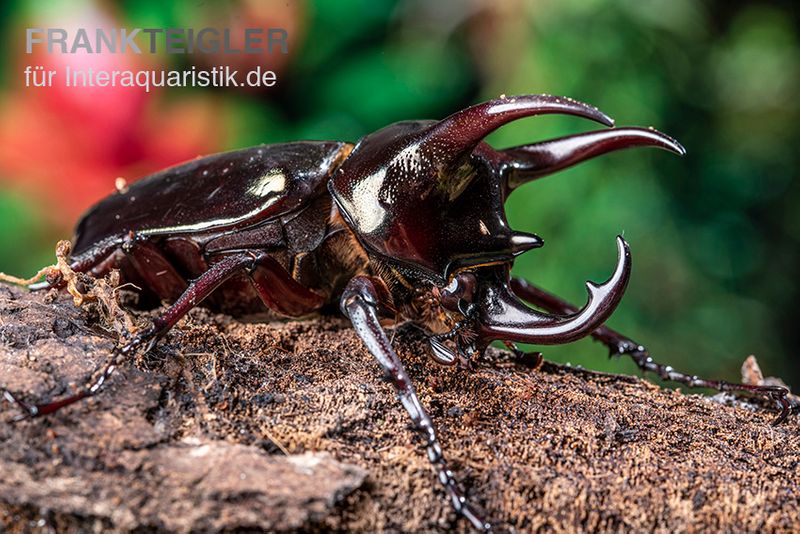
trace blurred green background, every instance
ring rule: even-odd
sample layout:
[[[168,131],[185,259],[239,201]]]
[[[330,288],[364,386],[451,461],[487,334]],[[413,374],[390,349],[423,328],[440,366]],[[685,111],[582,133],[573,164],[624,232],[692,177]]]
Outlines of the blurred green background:
[[[502,94],[545,93],[566,95],[592,103],[624,125],[653,126],[681,140],[689,154],[682,159],[660,151],[640,149],[613,154],[524,187],[511,197],[507,210],[513,227],[541,234],[548,245],[521,258],[515,272],[578,303],[585,300],[584,279],[604,280],[615,262],[614,235],[622,232],[632,246],[635,267],[627,296],[610,323],[648,346],[656,357],[690,372],[734,380],[745,356],[756,353],[764,371],[798,385],[800,337],[793,313],[799,290],[795,278],[800,242],[798,159],[800,72],[799,12],[796,1],[773,2],[670,0],[390,1],[386,0],[183,2],[155,0],[0,3],[3,29],[0,112],[0,270],[27,276],[51,261],[54,242],[68,236],[81,211],[113,190],[115,177],[132,179],[200,154],[257,144],[302,139],[352,140],[395,120],[442,117],[469,104]],[[289,56],[69,56],[24,54],[24,28],[31,27],[285,27],[290,35]],[[137,89],[25,88],[22,71],[26,65],[62,66],[76,62],[102,68],[177,68],[231,64],[245,70],[259,65],[279,72],[278,86],[270,89],[163,89],[147,94]],[[503,147],[591,129],[593,125],[575,118],[543,117],[515,122],[490,136],[490,143]],[[546,348],[545,357],[609,371],[634,372],[630,362],[609,362],[602,347],[586,340],[570,346]]]

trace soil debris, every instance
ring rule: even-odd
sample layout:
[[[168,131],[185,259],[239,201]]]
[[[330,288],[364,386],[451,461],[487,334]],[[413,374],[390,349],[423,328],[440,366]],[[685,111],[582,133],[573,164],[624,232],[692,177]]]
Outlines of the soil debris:
[[[394,392],[345,320],[326,316],[297,321],[238,319],[197,308],[148,354],[121,368],[101,395],[44,418],[0,426],[0,523],[8,532],[113,530],[200,531],[247,530],[468,531],[465,521],[457,521],[445,500]],[[513,363],[509,354],[495,349],[472,371],[440,367],[428,359],[423,340],[414,329],[399,327],[395,337],[396,347],[440,431],[445,453],[473,501],[486,510],[497,531],[796,531],[800,529],[800,425],[795,415],[778,428],[770,426],[775,410],[742,401],[727,407],[704,397],[661,388],[638,378],[591,372],[544,362],[539,369]],[[117,338],[97,327],[102,319],[89,305],[77,309],[66,295],[47,303],[46,296],[0,285],[0,385],[28,400],[48,399],[79,387],[109,356]],[[8,420],[13,410],[4,402],[0,417]]]

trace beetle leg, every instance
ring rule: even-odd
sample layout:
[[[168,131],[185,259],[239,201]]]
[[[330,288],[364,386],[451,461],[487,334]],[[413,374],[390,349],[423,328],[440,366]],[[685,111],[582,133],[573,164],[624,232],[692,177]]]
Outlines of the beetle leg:
[[[412,383],[380,324],[378,309],[380,305],[378,289],[368,277],[359,276],[352,279],[348,284],[341,298],[341,310],[351,321],[355,330],[370,352],[377,360],[394,385],[400,400],[410,417],[417,431],[424,439],[429,460],[436,470],[439,481],[443,484],[454,509],[469,520],[476,529],[487,531],[492,527],[478,515],[466,500],[452,472],[447,465],[432,421],[420,403]]]
[[[628,354],[643,372],[653,372],[664,380],[681,383],[691,387],[699,387],[713,389],[723,392],[740,392],[759,395],[776,401],[781,406],[781,412],[772,424],[777,425],[784,421],[792,410],[797,410],[799,406],[793,406],[788,399],[789,389],[779,386],[762,386],[704,379],[694,375],[690,375],[676,371],[670,366],[655,362],[645,347],[603,324],[592,333],[591,337],[607,346],[611,356]],[[537,287],[521,278],[512,278],[511,285],[513,292],[530,303],[552,313],[561,314],[575,313],[577,308],[558,297]]]
[[[510,341],[505,341],[504,339],[503,344],[514,354],[516,362],[532,369],[538,369],[541,365],[543,361],[543,356],[542,352],[525,352],[518,348],[516,344]]]
[[[265,306],[284,315],[295,317],[306,314],[321,307],[324,303],[324,298],[303,286],[288,274],[284,268],[273,258],[266,254],[261,254],[256,261],[256,267],[249,275],[250,282],[258,294]]]
[[[93,374],[93,378],[78,392],[47,403],[35,404],[26,403],[7,390],[3,392],[5,399],[18,408],[22,413],[12,418],[10,422],[17,422],[22,420],[51,414],[64,407],[75,403],[83,399],[96,394],[113,373],[120,362],[145,340],[139,336],[121,348],[115,348],[108,362]]]
[[[123,362],[139,347],[144,347],[145,353],[187,313],[213,292],[221,284],[237,273],[254,269],[258,260],[257,256],[245,253],[227,257],[214,264],[204,273],[190,284],[180,297],[162,314],[154,319],[151,326],[137,335],[129,342],[121,347],[115,348],[107,363],[94,374],[92,379],[78,392],[63,398],[40,404],[28,404],[10,392],[4,390],[5,399],[18,407],[23,413],[11,420],[14,421],[46,415],[98,393],[111,376],[119,364]]]
[[[128,259],[138,274],[144,282],[144,286],[152,290],[161,301],[175,301],[189,285],[178,272],[174,266],[154,244],[144,240],[133,243],[130,251],[126,253]]]

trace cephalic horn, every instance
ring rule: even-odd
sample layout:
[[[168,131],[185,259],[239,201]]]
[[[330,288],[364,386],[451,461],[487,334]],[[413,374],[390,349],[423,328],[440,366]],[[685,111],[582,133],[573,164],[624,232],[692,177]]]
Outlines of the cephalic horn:
[[[520,96],[503,97],[475,105],[455,113],[433,125],[427,132],[425,142],[438,149],[442,149],[441,153],[446,154],[447,163],[458,164],[463,161],[488,134],[508,123],[521,118],[545,114],[566,114],[590,119],[610,127],[614,124],[613,120],[595,107],[569,98],[546,95],[524,95]]]
[[[564,316],[549,315],[529,308],[513,295],[503,286],[498,287],[488,298],[480,321],[481,337],[485,340],[499,340],[538,344],[559,344],[574,341],[591,333],[605,322],[619,303],[626,288],[630,276],[631,262],[629,247],[622,237],[617,236],[618,262],[614,273],[605,283],[598,285],[587,281],[589,296],[587,304],[580,310],[573,314]]]
[[[627,127],[589,132],[507,149],[500,152],[508,157],[511,162],[509,170],[506,175],[506,189],[508,193],[526,183],[603,154],[622,149],[643,146],[657,147],[683,156],[686,152],[683,146],[672,138],[654,129]]]

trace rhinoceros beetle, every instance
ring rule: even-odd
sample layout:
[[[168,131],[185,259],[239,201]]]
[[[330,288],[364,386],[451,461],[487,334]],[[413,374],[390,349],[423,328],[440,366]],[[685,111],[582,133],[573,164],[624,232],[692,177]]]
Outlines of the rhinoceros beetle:
[[[42,416],[98,392],[124,358],[139,349],[147,350],[189,311],[220,288],[227,300],[235,299],[247,308],[257,302],[285,316],[298,316],[337,305],[393,383],[455,510],[479,530],[491,528],[467,500],[445,461],[435,428],[381,325],[381,317],[410,321],[428,333],[432,358],[442,364],[467,363],[494,341],[502,341],[519,356],[524,355],[514,343],[561,344],[589,335],[607,345],[614,354],[628,354],[644,370],[687,385],[761,394],[781,402],[783,420],[789,411],[786,389],[705,380],[654,362],[644,347],[603,325],[620,302],[630,276],[631,258],[626,240],[617,236],[618,260],[612,276],[602,284],[587,283],[588,303],[579,309],[509,273],[516,257],[543,244],[539,236],[510,229],[504,210],[505,199],[519,186],[603,153],[635,146],[656,147],[683,155],[681,144],[654,129],[613,127],[612,120],[596,108],[570,99],[541,94],[500,98],[471,106],[440,121],[409,121],[392,124],[352,144],[345,142],[298,142],[260,146],[196,159],[145,178],[94,205],[78,223],[70,258],[71,269],[99,277],[117,268],[123,279],[172,304],[150,326],[115,351],[115,356],[82,391],[41,405],[24,402],[9,391],[4,394],[27,417]],[[513,120],[541,114],[566,114],[591,119],[609,128],[497,151],[482,140],[490,133]]]

